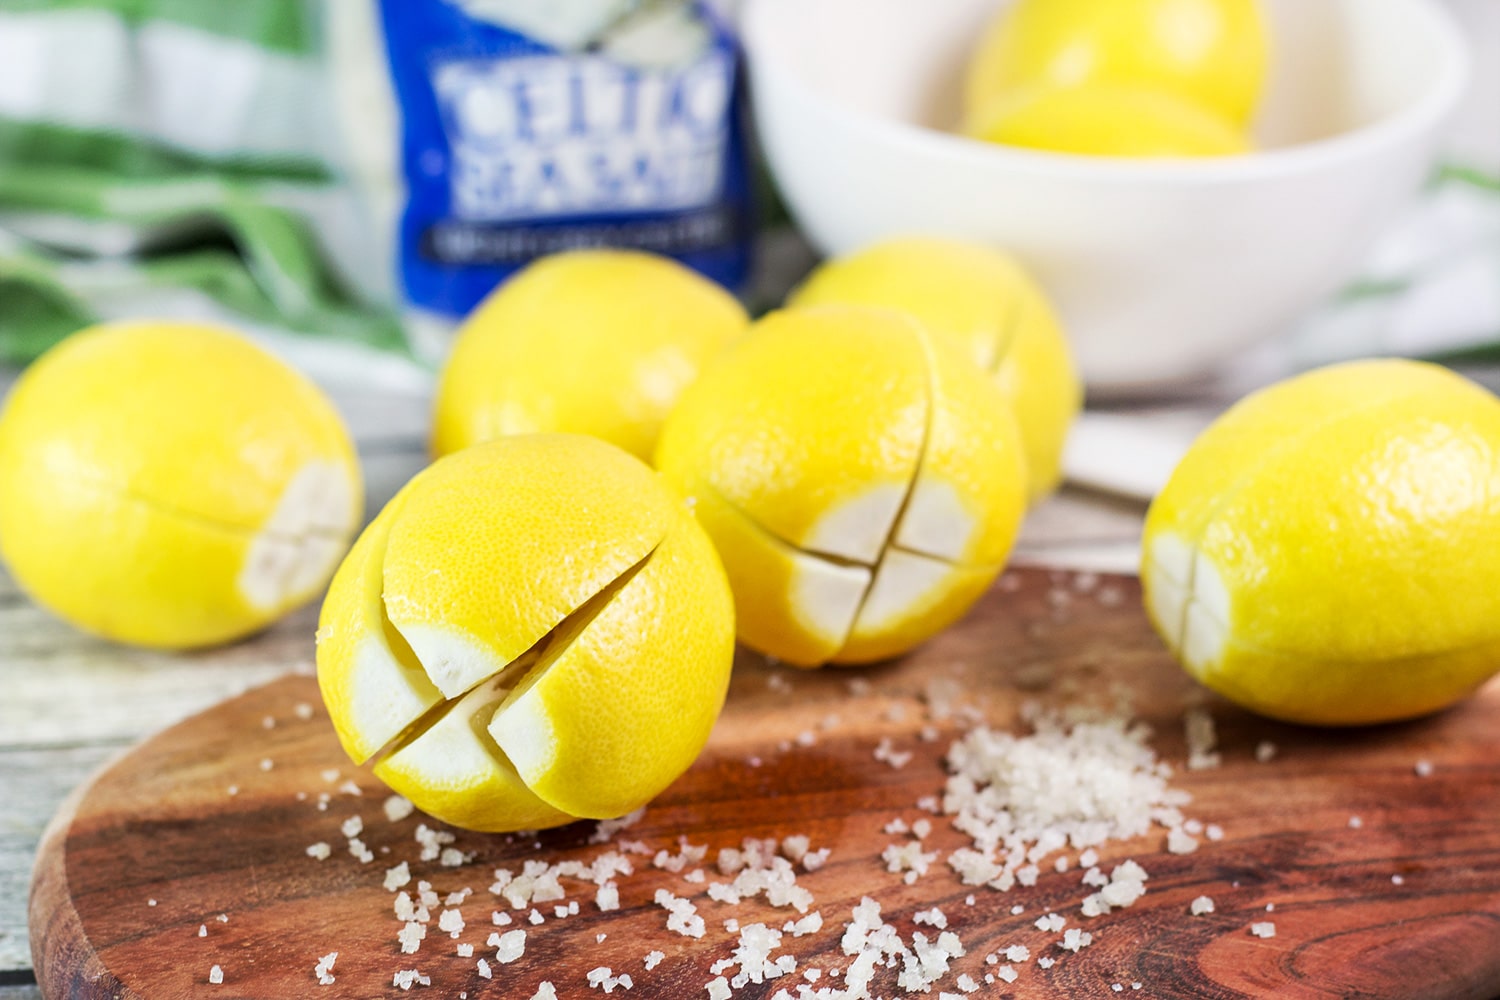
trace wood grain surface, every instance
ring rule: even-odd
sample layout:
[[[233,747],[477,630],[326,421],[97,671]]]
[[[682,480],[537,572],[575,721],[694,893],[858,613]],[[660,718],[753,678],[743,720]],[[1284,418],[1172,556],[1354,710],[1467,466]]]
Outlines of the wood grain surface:
[[[904,938],[937,930],[914,922],[917,912],[937,906],[968,951],[931,990],[960,995],[960,973],[981,983],[975,996],[1326,997],[1496,997],[1500,981],[1500,686],[1430,720],[1345,733],[1274,725],[1204,696],[1171,661],[1142,618],[1135,581],[1026,570],[1009,573],[963,623],[904,660],[868,670],[800,673],[742,656],[724,716],[699,763],[609,844],[591,844],[592,822],[523,837],[455,832],[463,866],[418,861],[418,814],[392,823],[381,810],[386,790],[342,757],[310,676],[288,676],[217,706],[145,742],[82,787],[54,820],[41,847],[29,910],[36,977],[46,997],[360,997],[400,995],[392,975],[413,968],[431,980],[413,994],[528,999],[545,980],[565,999],[600,995],[587,976],[600,966],[632,977],[631,997],[705,997],[713,963],[731,954],[737,939],[724,920],[780,926],[801,914],[754,899],[733,906],[706,898],[717,851],[750,838],[803,834],[832,853],[823,869],[798,875],[824,925],[775,949],[798,959],[794,974],[737,990],[736,997],[768,997],[820,969],[817,987],[839,986],[840,937],[862,895],[874,898]],[[1172,784],[1194,796],[1185,812],[1226,832],[1188,856],[1166,853],[1164,831],[1100,849],[1102,869],[1132,857],[1150,873],[1146,894],[1131,907],[1085,919],[1079,868],[1060,873],[1046,862],[1036,886],[1003,892],[964,887],[941,859],[968,839],[916,803],[943,790],[945,749],[971,724],[1020,730],[1026,701],[1062,706],[1126,693],[1154,733],[1152,747],[1175,766],[1184,760],[1183,710],[1205,704],[1217,721],[1221,767],[1173,773]],[[705,883],[653,866],[650,854],[633,856],[635,873],[619,877],[620,909],[602,913],[589,883],[562,880],[579,913],[559,918],[548,901],[536,926],[488,890],[495,867],[520,872],[526,861],[590,860],[625,840],[676,853],[681,842],[708,846]],[[473,890],[457,908],[466,924],[455,941],[432,921],[418,953],[401,954],[385,870],[401,861],[441,894]],[[883,831],[892,819],[932,821],[924,846],[941,857],[911,886],[881,864],[882,849],[912,838]],[[708,928],[701,940],[674,934],[652,896],[661,888],[694,901]],[[1093,935],[1093,944],[1073,955],[1033,923],[1052,910]],[[1014,983],[985,983],[986,955],[1015,944],[1030,949]],[[525,955],[498,965],[490,934],[525,928]],[[360,863],[340,827],[357,814],[375,861]],[[900,768],[875,757],[880,739],[912,758]],[[335,950],[334,983],[318,986],[314,964]],[[903,996],[889,970],[871,984],[876,996]],[[1201,893],[1214,898],[1215,912],[1191,917],[1189,903]],[[1253,936],[1251,923],[1275,922],[1274,938]],[[327,861],[306,855],[316,841],[332,846]],[[1276,757],[1259,763],[1255,749],[1272,741]],[[666,957],[649,971],[642,958],[655,949]],[[492,926],[494,910],[512,915],[509,927]],[[477,958],[491,962],[493,979],[479,976]]]

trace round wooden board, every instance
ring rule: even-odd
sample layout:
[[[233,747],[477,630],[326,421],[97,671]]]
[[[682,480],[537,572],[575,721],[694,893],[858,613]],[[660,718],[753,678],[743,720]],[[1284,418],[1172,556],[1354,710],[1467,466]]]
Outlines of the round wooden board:
[[[736,991],[736,997],[768,997],[821,969],[817,987],[839,987],[841,932],[862,895],[872,896],[904,937],[937,930],[913,923],[917,911],[939,906],[968,951],[931,991],[957,993],[962,972],[982,983],[976,997],[1117,996],[1166,997],[1496,997],[1500,982],[1500,686],[1430,720],[1346,733],[1271,724],[1202,695],[1169,658],[1143,618],[1135,581],[1026,570],[1009,573],[964,622],[902,661],[866,670],[799,673],[742,655],[724,716],[699,762],[610,845],[590,844],[593,822],[524,837],[457,833],[454,846],[473,857],[461,868],[419,861],[419,814],[391,823],[381,809],[387,790],[343,758],[310,677],[290,676],[213,708],[151,739],[102,772],[57,816],[42,845],[29,907],[36,975],[47,998],[362,998],[398,994],[392,975],[413,968],[431,980],[412,994],[529,999],[544,979],[565,999],[602,995],[586,978],[598,966],[631,976],[630,998],[705,997],[712,964],[735,946],[724,920],[780,926],[800,914],[754,899],[733,906],[706,898],[705,886],[639,857],[619,883],[620,909],[602,913],[589,883],[562,880],[580,912],[559,919],[548,902],[536,927],[518,910],[509,929],[527,929],[525,955],[506,966],[493,962],[491,911],[513,912],[488,890],[495,867],[520,872],[526,860],[590,860],[625,838],[675,853],[680,840],[707,847],[707,882],[718,850],[751,838],[804,834],[833,853],[823,869],[799,876],[825,920],[820,932],[785,939],[775,953],[796,955],[796,973]],[[1148,891],[1133,907],[1083,919],[1080,870],[1057,873],[1048,860],[1036,886],[1004,892],[964,887],[941,859],[968,840],[915,803],[942,792],[944,751],[974,715],[993,727],[1024,729],[1018,711],[1028,699],[1061,707],[1111,690],[1127,689],[1163,760],[1183,762],[1183,707],[1206,703],[1218,724],[1222,767],[1175,773],[1172,784],[1193,794],[1187,813],[1226,832],[1188,856],[1165,853],[1165,831],[1100,850],[1102,869],[1133,857],[1149,871]],[[432,923],[418,954],[401,954],[385,870],[401,860],[442,894],[470,889],[457,942]],[[926,875],[909,886],[879,861],[883,848],[912,838],[883,831],[896,818],[932,820],[925,848],[943,852]],[[652,895],[661,887],[694,901],[708,928],[701,940],[671,932]],[[1019,943],[1031,950],[1014,983],[983,983],[986,954]],[[1051,910],[1094,935],[1092,945],[1072,955],[1033,923]],[[357,814],[375,861],[363,864],[349,853],[340,825]],[[881,738],[913,759],[898,769],[873,754]],[[900,997],[894,971],[881,971],[871,986],[875,996]],[[335,983],[319,987],[313,966],[336,950]],[[1215,913],[1190,917],[1189,902],[1202,893],[1216,901]],[[1280,750],[1268,764],[1254,758],[1264,739]],[[1257,921],[1275,922],[1273,939],[1251,935]],[[334,849],[322,862],[305,853],[317,841]],[[642,958],[654,949],[666,957],[648,972]],[[480,978],[476,958],[490,959],[494,978]],[[954,715],[940,706],[956,690]]]

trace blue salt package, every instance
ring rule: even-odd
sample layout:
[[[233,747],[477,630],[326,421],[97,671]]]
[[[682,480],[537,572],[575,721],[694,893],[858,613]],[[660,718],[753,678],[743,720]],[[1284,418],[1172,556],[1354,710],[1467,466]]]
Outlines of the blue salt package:
[[[676,0],[380,0],[380,14],[401,126],[401,165],[406,195],[394,252],[407,305],[443,316],[462,317],[504,278],[538,256],[573,248],[603,245],[630,247],[668,255],[733,289],[742,286],[748,271],[751,228],[750,178],[743,132],[740,69],[734,38],[717,12],[704,5]]]

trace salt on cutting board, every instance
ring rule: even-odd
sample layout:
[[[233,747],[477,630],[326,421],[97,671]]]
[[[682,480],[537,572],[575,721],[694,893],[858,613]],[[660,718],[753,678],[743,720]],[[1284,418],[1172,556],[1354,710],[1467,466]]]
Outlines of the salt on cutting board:
[[[1500,991],[1500,685],[1426,721],[1340,733],[1272,724],[1204,695],[1174,664],[1145,621],[1135,580],[1023,569],[1006,575],[964,622],[902,660],[869,670],[799,673],[742,654],[725,711],[703,756],[683,778],[629,823],[580,823],[533,835],[484,835],[450,829],[413,811],[343,757],[310,677],[290,676],[226,702],[151,739],[82,787],[53,821],[39,855],[29,914],[37,979],[47,997],[364,997],[428,991],[447,997],[776,997],[901,996],[924,987],[934,996],[1491,997]]]

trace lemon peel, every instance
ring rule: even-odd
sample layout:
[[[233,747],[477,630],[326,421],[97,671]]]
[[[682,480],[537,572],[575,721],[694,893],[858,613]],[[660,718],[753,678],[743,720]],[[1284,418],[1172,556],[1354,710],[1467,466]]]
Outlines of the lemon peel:
[[[1161,90],[1193,102],[1239,128],[1249,123],[1264,91],[1271,49],[1265,19],[1257,0],[1019,0],[998,13],[985,30],[966,70],[965,105],[971,115],[999,94],[1031,86],[1074,87],[1093,84],[1121,85]]]
[[[763,319],[683,396],[662,432],[656,465],[690,502],[723,558],[735,597],[741,640],[796,666],[867,662],[907,650],[960,616],[997,575],[1013,543],[1025,503],[1025,464],[1015,420],[1000,390],[954,346],[931,336],[910,315],[896,310],[853,306],[791,308]]]
[[[1449,371],[1412,361],[1373,361],[1334,366],[1273,386],[1238,403],[1197,441],[1147,515],[1141,578],[1149,617],[1187,670],[1207,685],[1255,711],[1292,721],[1332,725],[1355,725],[1413,717],[1452,704],[1490,676],[1500,650],[1500,570],[1471,556],[1500,540],[1500,514],[1490,500],[1500,479],[1500,400]]]
[[[1027,493],[1033,502],[1055,489],[1061,478],[1061,457],[1067,433],[1082,404],[1082,388],[1063,328],[1041,288],[1017,262],[999,250],[966,241],[926,236],[908,236],[885,241],[821,264],[790,297],[789,306],[800,307],[835,304],[893,308],[909,313],[930,333],[959,345],[993,380],[1007,397],[1021,433],[1028,471]]]
[[[563,434],[513,436],[470,448],[439,461],[413,479],[364,532],[334,579],[320,621],[317,663],[320,687],[344,749],[356,762],[373,761],[376,775],[436,818],[476,830],[513,830],[619,816],[645,804],[690,765],[704,744],[725,697],[733,649],[733,609],[723,568],[703,531],[651,470],[621,450],[597,439]]]
[[[666,257],[620,249],[590,249],[560,253],[535,261],[497,289],[466,318],[442,372],[436,394],[432,450],[438,457],[502,435],[554,431],[581,433],[603,438],[648,461],[664,418],[684,388],[720,350],[743,332],[750,320],[735,298],[710,280]]]
[[[164,648],[186,648],[223,642],[254,632],[315,595],[332,573],[356,528],[363,507],[362,484],[353,446],[334,408],[312,382],[230,330],[196,324],[142,321],[104,325],[75,334],[34,363],[18,380],[0,415],[0,552],[21,585],[35,600],[82,629],[122,642]]]

